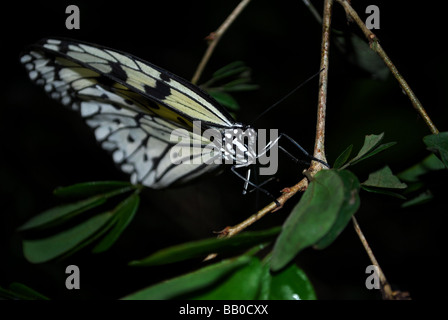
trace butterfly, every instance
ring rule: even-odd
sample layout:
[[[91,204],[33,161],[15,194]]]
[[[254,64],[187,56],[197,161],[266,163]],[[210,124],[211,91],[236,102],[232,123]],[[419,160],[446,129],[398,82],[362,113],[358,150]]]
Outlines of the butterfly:
[[[276,145],[280,136],[257,151],[252,145],[257,142],[257,132],[249,126],[236,122],[226,109],[200,88],[165,70],[130,54],[95,44],[60,38],[48,38],[41,40],[22,53],[20,59],[32,81],[43,88],[51,98],[79,113],[93,132],[101,147],[111,153],[113,161],[124,172],[130,175],[131,182],[157,189],[185,183],[205,174],[214,172],[223,166],[221,160],[232,163],[232,170],[245,181],[245,189],[250,185],[257,186],[250,182],[250,170],[245,178],[234,169],[242,167],[248,167]],[[202,134],[207,130],[213,130],[218,139],[212,139]],[[194,161],[204,157],[204,151],[213,144],[212,152],[207,153],[207,161]],[[194,141],[187,145],[178,141]],[[173,162],[173,154],[178,156]]]

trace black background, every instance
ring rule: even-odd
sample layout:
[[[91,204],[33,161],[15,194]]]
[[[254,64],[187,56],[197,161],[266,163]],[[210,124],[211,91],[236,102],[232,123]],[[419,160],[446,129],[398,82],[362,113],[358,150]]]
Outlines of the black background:
[[[1,148],[0,169],[1,188],[0,233],[0,285],[6,286],[13,281],[21,282],[55,299],[94,298],[118,298],[143,287],[197,267],[189,264],[147,269],[130,269],[125,264],[171,244],[213,236],[213,232],[241,221],[270,200],[263,197],[241,195],[242,182],[229,172],[182,188],[157,191],[147,189],[142,194],[142,203],[136,218],[109,252],[99,255],[82,252],[64,261],[35,265],[29,264],[21,255],[20,238],[15,229],[32,216],[60,202],[51,195],[54,188],[79,182],[101,180],[127,180],[126,176],[118,171],[109,157],[96,143],[89,129],[77,115],[61,107],[30,82],[18,59],[21,50],[42,37],[63,36],[100,44],[131,53],[162,67],[187,79],[191,78],[206,48],[205,37],[219,26],[239,1],[151,1],[125,1],[118,6],[110,1],[73,1],[13,3],[4,12],[2,23],[2,55],[0,125]],[[243,109],[236,115],[240,122],[248,122],[318,70],[320,61],[321,28],[301,1],[280,1],[254,0],[230,28],[220,42],[201,80],[206,80],[214,70],[236,60],[244,60],[252,69],[254,82],[260,85],[260,90],[234,95]],[[330,163],[352,142],[358,150],[366,134],[385,132],[385,142],[398,141],[395,147],[353,169],[362,181],[369,173],[387,164],[397,173],[423,158],[427,153],[421,137],[430,133],[392,77],[384,81],[375,80],[352,65],[332,45],[330,56],[326,151]],[[427,180],[440,192],[430,204],[406,209],[400,208],[401,199],[363,193],[358,219],[388,279],[395,288],[409,292],[414,299],[446,298],[443,256],[445,252],[446,207],[443,200],[445,173],[439,173],[436,178]],[[446,93],[447,51],[443,44],[444,12],[433,7],[410,5],[408,1],[354,1],[354,6],[364,20],[366,5],[378,4],[381,14],[380,30],[375,31],[385,49],[424,105],[441,132],[447,127],[447,97]],[[336,242],[322,252],[307,248],[297,259],[297,264],[306,271],[320,299],[379,299],[381,294],[365,289],[365,269],[370,262],[350,224]],[[259,128],[276,128],[287,133],[309,151],[313,148],[317,98],[317,78],[256,123]],[[279,181],[271,185],[273,193],[300,180],[301,169],[284,159],[280,163]],[[83,290],[69,291],[65,288],[65,266],[76,263],[81,269]],[[81,10],[81,30],[65,29],[65,7],[75,3]],[[280,224],[299,198],[292,200],[281,210],[258,223],[253,230]],[[335,3],[332,27],[341,30],[348,28],[343,9]],[[321,13],[322,1],[312,1]]]

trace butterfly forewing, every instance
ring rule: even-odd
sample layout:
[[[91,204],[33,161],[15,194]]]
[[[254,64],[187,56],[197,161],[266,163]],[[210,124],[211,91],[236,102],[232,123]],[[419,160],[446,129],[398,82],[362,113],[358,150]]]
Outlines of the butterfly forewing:
[[[150,113],[160,114],[163,118],[172,120],[182,124],[196,120],[202,121],[204,125],[219,127],[230,127],[234,125],[234,121],[228,112],[206,93],[181,78],[158,67],[131,55],[108,48],[96,45],[60,39],[43,39],[30,52],[53,60],[54,64],[69,67],[78,74],[87,73],[88,77],[80,79],[70,79],[71,74],[67,75],[66,67],[56,71],[55,77],[69,80],[73,89],[77,91],[87,84],[84,79],[96,80],[100,85],[121,95],[127,97],[131,100],[144,100],[142,113],[150,109]],[[39,59],[40,64],[45,63],[45,60]],[[41,69],[40,65],[36,65],[36,69]],[[79,71],[84,68],[90,71]],[[44,66],[43,72],[48,71]]]
[[[175,184],[183,183],[203,174],[217,169],[218,165],[196,161],[210,141],[191,131],[193,121],[199,120],[208,127],[231,127],[235,125],[230,115],[210,97],[198,88],[170,73],[130,55],[100,46],[60,39],[44,39],[21,55],[21,60],[28,72],[30,79],[43,87],[50,97],[79,112],[93,130],[96,138],[103,148],[110,152],[114,161],[121,170],[131,175],[131,181],[155,188],[163,188]],[[184,137],[197,142],[189,147],[189,153],[178,163],[172,162],[172,151]],[[214,157],[221,156],[215,153]]]

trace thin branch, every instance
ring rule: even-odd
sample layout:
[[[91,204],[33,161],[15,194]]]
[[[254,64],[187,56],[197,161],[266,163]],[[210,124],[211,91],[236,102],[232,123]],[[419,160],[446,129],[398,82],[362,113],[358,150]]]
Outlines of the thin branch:
[[[352,219],[352,223],[353,221],[354,228],[359,237],[362,244],[363,244],[364,248],[368,255],[371,262],[377,269],[378,274],[380,279],[381,288],[383,295],[383,297],[389,300],[392,296],[392,290],[384,274],[369,245],[356,219],[353,215]]]
[[[324,11],[322,23],[322,34],[321,55],[321,59],[319,83],[317,117],[316,136],[314,150],[314,157],[327,162],[325,155],[325,124],[327,100],[328,75],[329,67],[330,34],[331,32],[331,15],[333,3],[333,0],[325,0],[324,5]],[[315,161],[312,162],[311,171],[314,173],[324,168],[321,163]]]
[[[364,23],[354,9],[350,5],[349,1],[345,0],[335,0],[342,5],[348,17],[355,21],[366,37],[370,44],[370,48],[378,54],[383,60],[392,73],[399,83],[402,89],[406,94],[409,98],[413,106],[423,119],[433,134],[437,134],[439,132],[420,102],[408,84],[398,71],[397,69],[381,46],[377,37],[371,30],[366,27]]]
[[[352,220],[355,230],[359,237],[362,244],[363,244],[364,248],[368,255],[371,262],[376,268],[378,273],[383,299],[390,300],[405,300],[410,299],[409,293],[405,292],[397,291],[393,291],[385,276],[385,275],[380,266],[362,231],[361,230],[359,225],[355,217],[353,215]]]
[[[303,178],[300,182],[293,186],[282,190],[282,195],[276,199],[280,206],[279,206],[274,202],[272,202],[242,222],[236,225],[231,227],[227,227],[221,231],[219,237],[230,237],[240,232],[254,223],[259,220],[270,212],[274,212],[278,210],[294,195],[298,192],[306,190],[308,183],[307,178]]]
[[[242,0],[238,5],[222,24],[216,31],[209,34],[206,39],[208,40],[208,47],[202,59],[199,64],[193,77],[191,81],[194,85],[197,83],[214,50],[222,36],[229,27],[242,11],[248,4],[251,0]]]
[[[280,206],[279,206],[274,202],[272,202],[242,222],[236,225],[231,227],[227,227],[219,232],[218,238],[228,238],[233,236],[239,233],[269,213],[274,212],[282,208],[282,207],[286,202],[288,200],[298,192],[306,190],[308,186],[308,178],[304,178],[293,186],[282,190],[282,195],[276,199]],[[206,261],[215,258],[218,254],[211,253],[203,260]]]

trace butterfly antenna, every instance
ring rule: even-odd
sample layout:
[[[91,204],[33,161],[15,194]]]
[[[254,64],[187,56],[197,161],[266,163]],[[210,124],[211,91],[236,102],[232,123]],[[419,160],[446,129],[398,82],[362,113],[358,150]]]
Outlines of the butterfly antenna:
[[[281,103],[293,94],[299,89],[310,81],[318,75],[325,69],[323,68],[318,72],[313,75],[303,82],[298,86],[286,95],[281,99],[272,105],[260,114],[252,121],[252,125],[260,118],[275,107]]]

